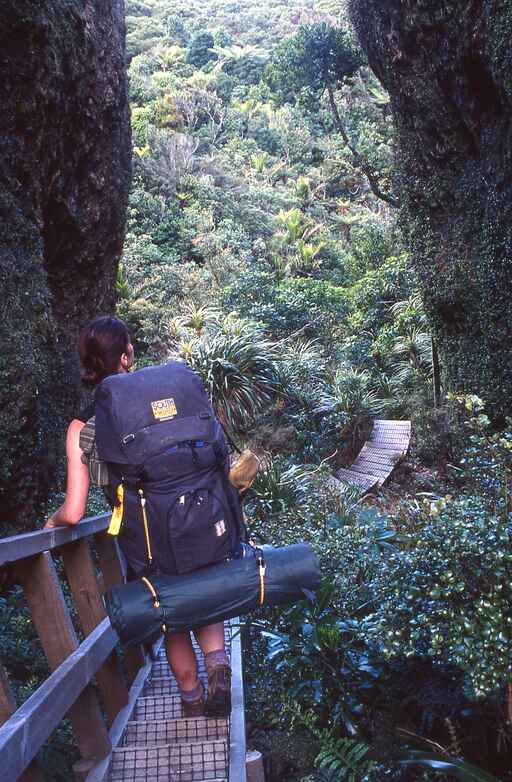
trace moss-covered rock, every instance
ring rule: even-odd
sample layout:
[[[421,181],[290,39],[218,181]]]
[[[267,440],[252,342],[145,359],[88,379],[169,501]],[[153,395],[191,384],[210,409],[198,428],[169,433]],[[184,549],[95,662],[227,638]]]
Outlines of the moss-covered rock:
[[[496,417],[512,411],[512,210],[512,50],[509,44],[512,31],[512,0],[448,0],[440,4],[418,0],[351,0],[351,14],[371,66],[390,94],[398,141],[397,156],[401,181],[404,224],[408,230],[426,304],[440,349],[445,385],[452,390],[474,391],[487,400]]]
[[[130,138],[124,54],[124,0],[3,0],[1,6],[0,49],[1,53],[0,176],[0,281],[2,293],[0,304],[0,520],[31,528],[57,471],[66,423],[81,401],[76,354],[76,339],[79,329],[91,316],[114,308],[116,268],[123,242],[125,209],[130,176]]]

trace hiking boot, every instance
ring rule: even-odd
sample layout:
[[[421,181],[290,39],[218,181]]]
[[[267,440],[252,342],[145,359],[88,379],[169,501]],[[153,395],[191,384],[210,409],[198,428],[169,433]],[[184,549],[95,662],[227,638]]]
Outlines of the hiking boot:
[[[182,710],[182,718],[192,718],[201,717],[205,715],[205,699],[203,694],[199,699],[192,701],[186,701],[181,698]]]
[[[212,667],[208,674],[208,692],[205,709],[206,716],[211,717],[228,717],[231,710],[231,668],[227,665],[220,664]]]

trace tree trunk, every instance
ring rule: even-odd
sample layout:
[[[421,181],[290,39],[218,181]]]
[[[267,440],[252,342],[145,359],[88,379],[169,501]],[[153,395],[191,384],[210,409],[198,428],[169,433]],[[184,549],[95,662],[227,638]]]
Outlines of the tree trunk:
[[[442,4],[413,0],[351,0],[351,15],[372,69],[390,94],[397,135],[397,158],[402,190],[402,215],[439,351],[445,389],[476,393],[486,400],[492,414],[499,419],[512,411],[512,182],[512,50],[509,44],[512,31],[512,2],[508,0],[448,0]]]
[[[0,174],[0,281],[2,292],[0,306],[0,521],[20,527],[33,528],[50,486],[54,486],[67,423],[79,407],[81,394],[76,349],[77,332],[91,317],[114,308],[116,270],[121,251],[130,174],[130,138],[124,54],[124,0],[4,0],[1,4],[0,155],[2,162]]]

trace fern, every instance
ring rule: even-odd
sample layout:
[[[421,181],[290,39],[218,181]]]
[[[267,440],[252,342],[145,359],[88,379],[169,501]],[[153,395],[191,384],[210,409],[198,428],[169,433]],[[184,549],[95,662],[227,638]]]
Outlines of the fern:
[[[324,747],[316,758],[318,768],[312,782],[339,782],[343,780],[347,782],[360,782],[371,779],[375,764],[367,757],[369,748],[366,744],[346,738],[336,739],[329,735]]]
[[[313,782],[338,782],[346,777],[339,775],[345,771],[340,772],[339,767],[333,766],[323,765],[316,770],[310,779]]]

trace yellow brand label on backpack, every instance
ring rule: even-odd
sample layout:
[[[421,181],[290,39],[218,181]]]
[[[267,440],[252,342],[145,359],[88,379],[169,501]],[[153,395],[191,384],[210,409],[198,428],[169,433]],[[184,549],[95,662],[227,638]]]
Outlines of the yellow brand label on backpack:
[[[113,509],[111,520],[108,530],[108,534],[116,536],[119,534],[123,516],[124,488],[121,483],[117,488],[116,494],[118,503]]]
[[[151,405],[154,417],[158,420],[164,420],[174,418],[177,414],[177,409],[173,398],[169,398],[152,402]]]

